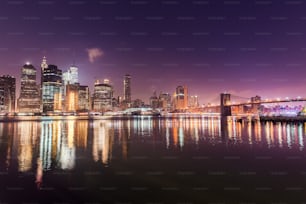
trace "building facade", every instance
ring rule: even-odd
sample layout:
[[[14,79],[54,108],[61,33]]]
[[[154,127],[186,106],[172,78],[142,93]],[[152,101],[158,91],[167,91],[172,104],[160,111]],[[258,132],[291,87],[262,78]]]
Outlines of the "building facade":
[[[189,99],[189,107],[192,108],[198,108],[199,106],[199,99],[197,95],[192,95],[194,96],[190,96]]]
[[[37,113],[41,112],[41,101],[39,92],[39,88],[36,82],[36,69],[33,65],[29,64],[25,64],[21,69],[21,83],[20,96],[18,99],[18,111],[20,112]]]
[[[132,108],[140,108],[145,106],[145,103],[140,99],[137,99],[133,100],[132,104]]]
[[[78,91],[78,111],[81,111],[82,112],[91,110],[90,101],[90,96],[89,87],[84,85],[80,85]]]
[[[154,91],[152,96],[151,96],[149,100],[150,102],[150,107],[154,109],[159,108],[159,99],[156,94],[156,91]]]
[[[66,86],[69,84],[75,84],[79,83],[78,80],[78,67],[77,67],[74,65],[73,65],[67,70],[68,71],[63,73],[63,82],[64,90],[64,94],[66,94]]]
[[[98,81],[97,80],[94,86],[93,103],[93,110],[99,112],[111,111],[112,109],[113,88],[109,83],[108,80],[104,80],[104,83],[101,83]]]
[[[66,86],[65,103],[65,110],[68,112],[76,112],[78,110],[79,100],[79,84],[67,84]]]
[[[42,94],[43,112],[58,112],[62,111],[62,71],[55,65],[48,65],[48,67],[43,69],[42,84]]]
[[[168,93],[160,93],[159,98],[159,108],[161,108],[163,110],[170,111],[171,107],[171,95]]]
[[[123,100],[124,98],[124,103],[126,103],[129,108],[131,105],[132,98],[131,93],[131,76],[127,74],[127,75],[124,76],[123,84],[124,86],[124,96]]]
[[[0,77],[0,108],[1,112],[10,113],[12,113],[16,111],[16,79],[12,76],[6,75]]]
[[[188,91],[186,86],[178,86],[176,89],[176,91],[174,95],[174,105],[175,109],[179,110],[183,110],[188,108]]]

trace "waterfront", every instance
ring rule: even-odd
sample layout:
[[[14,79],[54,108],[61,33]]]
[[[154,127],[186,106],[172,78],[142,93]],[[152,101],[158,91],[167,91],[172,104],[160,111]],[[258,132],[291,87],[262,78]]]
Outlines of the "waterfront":
[[[231,117],[222,120],[218,117],[181,117],[176,118],[146,117],[140,117],[106,120],[77,120],[72,118],[68,120],[18,121],[0,122],[0,202],[17,203],[52,203],[56,202],[83,203],[103,202],[108,203],[206,203],[210,202],[233,203],[249,202],[268,203],[276,202],[299,203],[305,202],[306,158],[305,149],[306,123],[240,122],[236,122],[235,118]]]

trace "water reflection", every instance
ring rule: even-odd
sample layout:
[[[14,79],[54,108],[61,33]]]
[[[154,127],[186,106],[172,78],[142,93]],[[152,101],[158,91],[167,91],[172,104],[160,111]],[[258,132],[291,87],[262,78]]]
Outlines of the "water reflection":
[[[239,121],[233,117],[226,118],[212,117],[199,117],[195,118],[183,117],[171,118],[161,118],[141,117],[133,119],[117,120],[98,120],[94,121],[80,120],[57,120],[39,121],[10,122],[0,123],[0,148],[1,152],[0,159],[2,170],[17,166],[18,172],[36,171],[36,182],[39,187],[42,183],[44,171],[57,169],[68,170],[76,169],[78,157],[86,157],[89,161],[102,164],[108,166],[112,160],[113,154],[120,154],[123,160],[129,159],[129,151],[136,146],[130,145],[140,141],[140,146],[144,143],[158,145],[168,151],[175,149],[182,151],[189,147],[201,149],[201,145],[227,145],[228,143],[253,147],[257,145],[267,148],[282,148],[304,150],[304,146],[306,131],[305,123],[279,123],[252,121],[254,122]],[[89,153],[91,158],[87,158]],[[11,165],[16,161],[16,165]]]
[[[18,156],[18,161],[19,171],[21,172],[25,172],[31,169],[32,168],[33,150],[34,149],[36,145],[37,135],[38,130],[37,123],[25,122],[23,123],[18,123],[17,136]]]
[[[52,124],[56,124],[56,122],[52,123],[51,121],[49,122],[42,122],[41,125],[40,145],[39,154],[39,160],[41,160],[42,169],[45,170],[46,170],[50,169],[51,165],[51,155],[52,141],[53,131]],[[53,138],[57,139],[57,135],[56,136],[55,134]],[[54,150],[56,148],[55,146]]]
[[[93,160],[97,162],[97,161],[101,160],[102,163],[107,165],[111,159],[113,142],[114,135],[114,131],[111,127],[111,122],[109,121],[94,121],[93,125],[94,129],[93,142],[92,155],[93,153]]]
[[[75,165],[75,156],[76,158],[75,151],[75,141],[74,143],[75,137],[75,125],[76,121],[74,120],[69,120],[65,123],[62,123],[64,127],[64,131],[60,131],[61,125],[62,124],[55,125],[55,130],[60,130],[58,131],[62,133],[60,138],[61,138],[60,144],[59,155],[59,164],[62,169],[73,169]]]

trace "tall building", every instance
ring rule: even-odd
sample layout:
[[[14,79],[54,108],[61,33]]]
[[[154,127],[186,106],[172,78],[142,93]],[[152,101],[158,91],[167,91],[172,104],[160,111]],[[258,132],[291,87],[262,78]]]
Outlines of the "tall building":
[[[67,84],[66,86],[65,103],[65,110],[69,112],[76,112],[78,110],[79,100],[79,84]]]
[[[0,77],[0,110],[3,112],[10,113],[15,112],[16,106],[16,80],[14,77],[7,75]]]
[[[61,91],[62,85],[62,72],[57,66],[53,65],[48,65],[48,67],[43,69],[42,84],[42,94],[43,112],[51,112],[62,111],[62,89]]]
[[[113,91],[113,87],[110,85],[108,80],[104,80],[103,84],[98,81],[96,81],[94,86],[93,103],[93,110],[99,112],[103,112],[107,111],[112,110],[112,105]]]
[[[154,91],[153,94],[154,95],[150,97],[150,107],[154,109],[155,109],[159,107],[159,100],[156,94],[156,91]]]
[[[45,55],[42,60],[41,67],[41,86],[42,88],[43,81],[43,77],[44,69],[48,68],[48,66],[47,61]]]
[[[41,101],[39,92],[39,88],[36,82],[36,69],[33,65],[29,64],[25,64],[21,69],[21,85],[20,96],[18,100],[18,108],[19,112],[28,112],[37,113],[41,111],[41,106],[40,101]]]
[[[77,67],[74,65],[73,65],[67,70],[68,71],[63,73],[63,78],[64,92],[65,95],[66,91],[66,85],[71,84],[77,84],[78,82],[78,67]]]
[[[159,106],[161,109],[169,111],[171,108],[171,95],[168,93],[160,93],[159,98]]]
[[[70,82],[70,84],[74,84],[78,83],[78,67],[77,67],[74,65],[72,65],[68,70],[70,77],[69,76]]]
[[[194,96],[190,96],[189,99],[189,107],[194,108],[200,107],[199,106],[199,100],[197,95],[192,95]]]
[[[46,56],[44,56],[41,63],[41,75],[40,80],[41,78],[40,85],[40,89],[41,105],[41,112],[43,112],[43,104],[42,97],[43,93],[42,95],[43,85],[43,79],[44,69],[48,68],[48,66]]]
[[[91,109],[90,106],[90,96],[89,87],[84,85],[80,85],[78,91],[78,110],[81,111],[89,111]]]
[[[131,104],[132,97],[131,96],[131,76],[127,74],[124,77],[123,83],[124,85],[124,101],[128,106],[128,108]]]
[[[176,89],[176,91],[174,95],[174,105],[175,109],[180,110],[187,109],[188,105],[188,94],[187,87],[185,86],[178,86]]]

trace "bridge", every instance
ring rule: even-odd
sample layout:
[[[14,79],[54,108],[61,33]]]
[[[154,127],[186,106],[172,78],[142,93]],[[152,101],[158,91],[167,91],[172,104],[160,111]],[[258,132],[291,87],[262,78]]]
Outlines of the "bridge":
[[[306,98],[303,98],[301,97],[289,99],[290,98],[282,99],[276,99],[268,100],[270,99],[264,100],[262,100],[260,96],[251,97],[249,101],[236,103],[231,102],[231,94],[227,93],[221,93],[220,96],[220,110],[221,116],[231,116],[232,114],[232,107],[241,107],[251,105],[251,109],[255,112],[258,112],[261,105],[261,104],[278,103],[298,102],[301,102],[306,101]],[[239,97],[238,95],[238,98],[242,98],[244,97]]]

